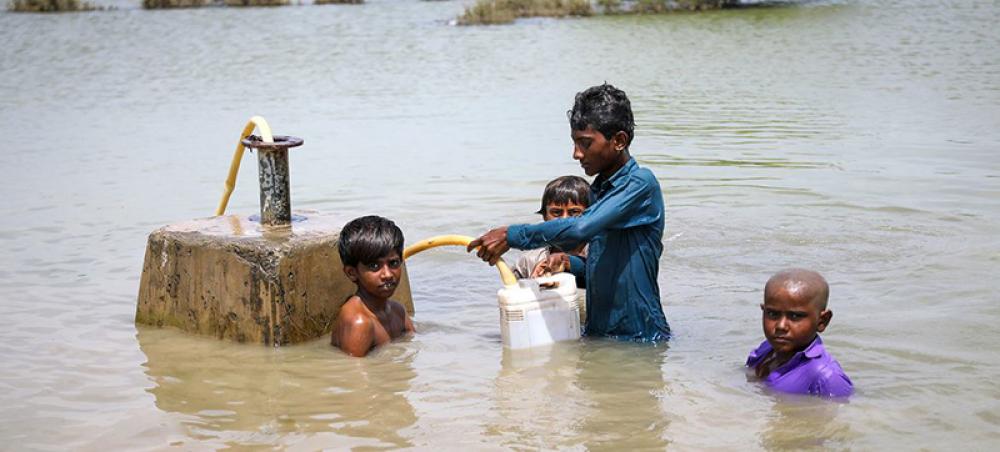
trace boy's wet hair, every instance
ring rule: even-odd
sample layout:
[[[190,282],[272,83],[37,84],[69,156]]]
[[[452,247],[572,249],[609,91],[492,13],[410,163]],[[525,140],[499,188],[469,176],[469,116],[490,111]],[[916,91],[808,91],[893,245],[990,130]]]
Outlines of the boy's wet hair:
[[[574,106],[567,113],[571,127],[575,130],[585,130],[588,126],[600,132],[609,141],[618,131],[624,131],[627,135],[626,150],[630,144],[634,136],[635,123],[629,99],[624,91],[620,90],[609,84],[605,83],[601,85],[594,86],[576,94]]]
[[[395,251],[402,257],[404,239],[401,230],[391,220],[378,216],[364,216],[348,222],[341,231],[338,244],[338,249],[342,263],[346,266],[356,266],[360,263],[373,263]]]
[[[566,204],[572,202],[580,205],[585,208],[590,206],[590,187],[588,182],[580,176],[561,176],[549,182],[546,186],[542,197],[540,210],[536,213],[544,215],[546,208],[549,204]]]

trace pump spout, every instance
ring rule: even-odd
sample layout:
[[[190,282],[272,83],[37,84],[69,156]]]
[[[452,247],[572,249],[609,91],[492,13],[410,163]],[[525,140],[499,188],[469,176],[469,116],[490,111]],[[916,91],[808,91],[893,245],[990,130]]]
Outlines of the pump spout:
[[[473,238],[468,236],[458,235],[441,235],[422,240],[404,249],[403,254],[404,261],[413,255],[428,249],[443,246],[467,246],[472,242]],[[505,286],[517,286],[517,279],[506,263],[501,259],[495,264],[500,273],[502,281]]]

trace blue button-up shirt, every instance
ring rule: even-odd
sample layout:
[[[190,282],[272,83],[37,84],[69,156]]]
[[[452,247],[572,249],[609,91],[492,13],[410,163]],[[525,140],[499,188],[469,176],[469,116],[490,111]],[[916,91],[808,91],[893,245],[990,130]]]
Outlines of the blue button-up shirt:
[[[583,242],[590,243],[586,261],[571,258],[571,272],[585,276],[587,296],[586,302],[587,320],[583,334],[642,341],[657,341],[670,339],[670,329],[661,307],[657,280],[664,225],[664,202],[658,181],[649,169],[640,167],[631,157],[627,163],[609,178],[598,177],[591,186],[591,204],[581,216],[554,220],[531,225],[513,225],[508,228],[507,239],[509,246],[519,249],[529,249],[552,245],[560,249],[571,249]]]

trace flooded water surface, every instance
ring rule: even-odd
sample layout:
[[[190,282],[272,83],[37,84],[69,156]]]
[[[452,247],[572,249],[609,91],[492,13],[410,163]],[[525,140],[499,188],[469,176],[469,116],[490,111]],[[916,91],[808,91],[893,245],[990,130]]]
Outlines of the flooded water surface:
[[[1000,300],[995,289],[1000,273],[1000,10],[995,1],[853,1],[693,14],[524,21],[508,26],[458,28],[447,24],[463,9],[461,3],[375,0],[362,5],[146,11],[126,2],[116,11],[47,15],[0,14],[0,179],[0,305],[5,315],[0,340],[0,450],[212,449],[263,446],[295,450],[353,447],[447,449],[993,449],[1000,443]],[[133,325],[146,235],[163,225],[213,214],[237,134],[249,116],[263,115],[277,133],[301,136],[306,144],[291,151],[293,204],[348,219],[373,212],[395,219],[411,242],[438,234],[476,235],[501,224],[533,222],[544,183],[558,175],[583,173],[573,160],[565,114],[576,92],[607,80],[629,92],[638,124],[632,154],[659,177],[668,212],[659,284],[674,340],[656,347],[589,339],[516,354],[500,346],[496,271],[456,248],[427,251],[408,261],[419,335],[351,360],[321,341],[276,349]],[[823,339],[857,386],[847,404],[776,396],[748,380],[740,366],[761,339],[760,290],[769,275],[790,265],[817,269],[831,281],[833,320]],[[229,212],[250,215],[258,209],[254,158],[248,155]]]

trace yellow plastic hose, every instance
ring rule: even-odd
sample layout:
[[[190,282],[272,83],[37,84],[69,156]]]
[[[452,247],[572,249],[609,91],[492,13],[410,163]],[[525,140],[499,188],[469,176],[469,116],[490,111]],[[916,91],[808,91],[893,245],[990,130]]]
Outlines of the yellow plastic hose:
[[[244,150],[242,139],[251,134],[255,128],[259,130],[262,142],[273,143],[273,138],[271,129],[265,119],[259,116],[252,116],[245,126],[238,140],[236,149],[233,156],[228,176],[225,182],[224,192],[217,209],[215,215],[219,216],[224,214],[229,200],[233,190]]]
[[[450,245],[466,247],[473,239],[472,237],[460,235],[443,235],[429,238],[418,242],[404,249],[403,256],[404,260],[415,254],[434,247]],[[504,285],[509,286],[517,284],[517,279],[504,261],[501,259],[495,264],[498,270]]]

